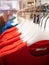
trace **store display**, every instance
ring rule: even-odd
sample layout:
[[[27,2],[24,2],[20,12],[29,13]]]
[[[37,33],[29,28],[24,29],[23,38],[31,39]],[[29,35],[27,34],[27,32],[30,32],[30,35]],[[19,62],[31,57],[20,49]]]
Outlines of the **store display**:
[[[49,0],[1,0],[0,5],[0,65],[49,65]]]

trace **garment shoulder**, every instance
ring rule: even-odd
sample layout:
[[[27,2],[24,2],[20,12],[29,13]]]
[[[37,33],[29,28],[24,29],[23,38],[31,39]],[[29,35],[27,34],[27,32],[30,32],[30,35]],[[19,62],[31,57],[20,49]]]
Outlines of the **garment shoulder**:
[[[0,35],[0,42],[11,38],[18,34],[17,30],[19,30],[15,27],[14,27],[12,28],[11,28],[7,30],[3,33]]]

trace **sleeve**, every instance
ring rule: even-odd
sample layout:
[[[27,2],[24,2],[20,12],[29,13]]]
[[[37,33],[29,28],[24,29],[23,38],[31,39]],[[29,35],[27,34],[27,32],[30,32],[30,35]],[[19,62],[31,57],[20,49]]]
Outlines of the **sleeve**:
[[[12,53],[16,51],[16,52],[22,48],[22,47],[26,46],[26,42],[23,42],[21,38],[20,39],[20,34],[22,34],[17,32],[18,29],[17,29],[13,27],[13,28],[10,29],[5,32],[1,35],[0,46],[0,57],[1,57],[8,54]]]

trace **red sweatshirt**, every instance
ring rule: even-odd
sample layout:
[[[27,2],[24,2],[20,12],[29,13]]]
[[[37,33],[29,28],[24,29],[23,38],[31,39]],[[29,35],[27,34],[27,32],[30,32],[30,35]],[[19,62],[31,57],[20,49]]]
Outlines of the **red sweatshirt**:
[[[48,40],[40,41],[36,43],[35,44],[30,46],[31,47],[27,47],[27,42],[23,42],[21,38],[20,37],[21,33],[20,33],[16,30],[19,30],[15,27],[14,27],[10,29],[9,29],[0,36],[0,65],[49,65],[49,41]],[[39,51],[35,51],[37,50],[35,49],[39,47],[39,48],[43,48],[47,47],[47,49]]]

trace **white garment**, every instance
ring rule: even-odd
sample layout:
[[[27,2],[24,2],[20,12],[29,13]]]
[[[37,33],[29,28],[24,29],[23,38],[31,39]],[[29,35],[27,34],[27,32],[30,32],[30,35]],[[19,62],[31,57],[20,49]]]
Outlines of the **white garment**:
[[[38,41],[43,40],[49,40],[49,26],[47,26],[45,30],[39,26],[39,25],[34,23],[31,21],[25,20],[24,24],[22,25],[18,25],[17,27],[19,28],[19,32],[21,32],[23,34],[19,37],[21,37],[23,41],[27,41],[27,46],[29,46],[33,44]],[[49,19],[48,21],[47,19],[47,25],[48,23]],[[44,19],[43,22],[45,21]],[[48,29],[47,30],[47,28],[48,28]]]

